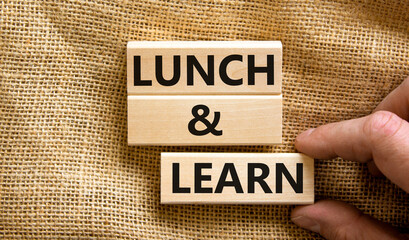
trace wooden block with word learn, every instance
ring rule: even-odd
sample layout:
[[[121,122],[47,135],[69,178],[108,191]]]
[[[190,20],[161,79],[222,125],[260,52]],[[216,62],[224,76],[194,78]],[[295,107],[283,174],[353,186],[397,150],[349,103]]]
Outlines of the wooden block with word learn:
[[[282,96],[276,96],[162,96],[128,96],[128,144],[133,145],[257,145],[277,144],[282,142]]]
[[[161,204],[168,204],[312,204],[314,200],[314,163],[313,159],[305,155],[297,153],[162,153],[161,158]]]
[[[129,42],[127,48],[127,73],[128,95],[173,95],[250,94],[281,94],[282,74],[282,46],[280,41],[166,41],[150,42],[143,41],[141,42]]]

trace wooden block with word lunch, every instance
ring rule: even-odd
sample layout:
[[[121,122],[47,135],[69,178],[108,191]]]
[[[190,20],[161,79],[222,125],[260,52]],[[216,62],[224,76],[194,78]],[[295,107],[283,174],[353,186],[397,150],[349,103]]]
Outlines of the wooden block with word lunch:
[[[265,145],[282,143],[282,95],[272,96],[247,96],[128,96],[128,144],[133,145]]]
[[[141,42],[129,42],[127,48],[127,73],[128,95],[185,95],[208,94],[281,94],[282,74],[282,46],[280,41],[163,41],[151,42],[143,41]]]
[[[162,153],[161,158],[161,204],[168,204],[312,204],[314,200],[314,163],[313,159],[305,155],[297,153]]]

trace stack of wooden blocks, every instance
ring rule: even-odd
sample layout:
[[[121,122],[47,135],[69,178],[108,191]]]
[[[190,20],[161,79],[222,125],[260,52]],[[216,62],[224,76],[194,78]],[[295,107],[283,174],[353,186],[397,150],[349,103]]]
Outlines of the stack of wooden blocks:
[[[281,42],[267,41],[199,42],[181,42],[129,42],[127,50],[128,118],[128,144],[133,145],[269,145],[282,143],[282,47]],[[305,204],[314,202],[313,179],[313,160],[305,155],[294,153],[283,154],[263,153],[254,154],[246,153],[162,153],[161,168],[161,203],[183,203],[272,203]]]

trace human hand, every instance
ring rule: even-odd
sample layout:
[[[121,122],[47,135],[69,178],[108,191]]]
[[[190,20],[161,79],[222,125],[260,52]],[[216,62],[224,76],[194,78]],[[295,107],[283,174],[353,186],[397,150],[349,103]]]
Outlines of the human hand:
[[[345,159],[368,164],[369,171],[376,175],[384,175],[409,194],[409,77],[397,88],[388,95],[378,106],[371,115],[361,118],[323,125],[315,129],[311,129],[302,133],[296,138],[295,145],[298,151],[318,159],[330,159],[338,156]],[[408,239],[407,235],[401,235],[396,229],[369,216],[364,214],[353,206],[339,201],[324,200],[308,206],[301,206],[294,209],[291,215],[292,221],[299,226],[318,233],[327,239]]]

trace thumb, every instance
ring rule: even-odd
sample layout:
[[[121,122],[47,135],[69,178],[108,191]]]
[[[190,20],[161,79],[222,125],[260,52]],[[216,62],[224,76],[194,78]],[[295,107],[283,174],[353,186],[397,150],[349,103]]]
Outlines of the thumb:
[[[335,240],[346,239],[350,240],[359,239],[380,239],[384,240],[395,239],[407,239],[402,235],[401,235],[392,227],[369,216],[364,214],[353,206],[340,201],[324,200],[318,202],[314,205],[302,206],[295,208],[291,214],[291,218],[294,223],[299,226],[318,233],[329,240]]]

